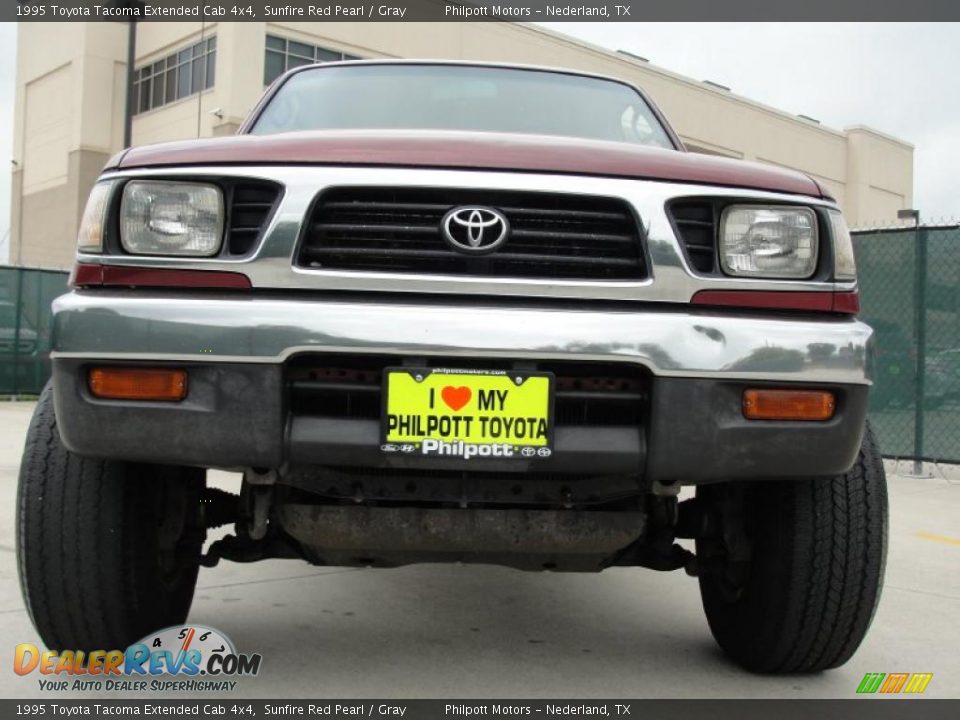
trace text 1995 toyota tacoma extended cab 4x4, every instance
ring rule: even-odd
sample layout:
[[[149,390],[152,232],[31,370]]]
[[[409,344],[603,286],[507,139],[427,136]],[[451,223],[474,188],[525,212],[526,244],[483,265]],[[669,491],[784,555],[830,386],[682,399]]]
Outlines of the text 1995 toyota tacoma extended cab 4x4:
[[[859,321],[852,243],[837,204],[814,179],[785,169],[688,153],[648,97],[622,81],[558,70],[463,63],[398,61],[299,67],[276,81],[236,136],[134,148],[113,157],[93,189],[83,218],[72,291],[56,300],[53,375],[31,424],[20,476],[18,551],[25,600],[42,639],[52,648],[112,648],[186,619],[200,565],[293,556],[318,565],[393,566],[423,561],[498,563],[526,569],[596,571],[615,566],[682,569],[698,577],[705,611],[717,643],[742,666],[758,672],[811,672],[845,663],[865,636],[879,596],[886,552],[886,489],[880,457],[866,423],[871,329]],[[207,467],[243,471],[240,496],[204,487]],[[203,551],[206,529],[230,523],[236,531]],[[684,485],[696,486],[696,498],[678,502]],[[695,555],[675,541],[694,539]]]

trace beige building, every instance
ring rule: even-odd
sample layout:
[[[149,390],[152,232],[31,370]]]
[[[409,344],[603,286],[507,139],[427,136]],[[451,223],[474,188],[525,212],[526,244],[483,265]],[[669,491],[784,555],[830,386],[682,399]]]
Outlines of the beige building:
[[[895,220],[897,210],[912,206],[913,145],[863,126],[835,130],[733,94],[725,88],[679,75],[632,56],[607,51],[534,26],[508,23],[417,23],[400,25],[368,23],[141,23],[137,29],[137,86],[132,137],[133,145],[233,133],[271,79],[287,68],[310,62],[345,58],[408,57],[506,61],[574,68],[625,78],[647,89],[691,150],[764,162],[800,170],[818,179],[835,194],[852,224]],[[108,157],[123,147],[127,35],[125,23],[35,23],[19,25],[14,132],[10,262],[35,266],[64,268],[71,265],[77,224],[88,191]]]

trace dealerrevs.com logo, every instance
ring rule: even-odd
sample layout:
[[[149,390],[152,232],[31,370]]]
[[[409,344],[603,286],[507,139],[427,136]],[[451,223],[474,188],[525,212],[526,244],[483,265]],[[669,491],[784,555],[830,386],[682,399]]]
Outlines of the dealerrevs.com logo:
[[[254,676],[259,672],[262,658],[260,654],[239,654],[227,636],[209,626],[192,625],[188,626],[173,626],[147,636],[125,649],[43,651],[34,644],[26,643],[15,646],[14,671],[21,676],[38,675],[39,689],[47,691],[106,691],[111,692],[170,691],[233,691],[237,684],[235,677]]]

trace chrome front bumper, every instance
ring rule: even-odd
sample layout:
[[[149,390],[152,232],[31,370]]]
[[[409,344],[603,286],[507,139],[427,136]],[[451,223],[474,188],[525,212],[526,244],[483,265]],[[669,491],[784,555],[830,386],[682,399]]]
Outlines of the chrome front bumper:
[[[336,352],[417,355],[618,361],[641,364],[658,377],[744,379],[812,383],[868,384],[867,359],[871,328],[853,319],[820,317],[811,319],[743,313],[698,311],[654,306],[603,309],[506,303],[360,299],[356,300],[296,297],[276,298],[235,294],[152,294],[137,292],[76,291],[58,298],[53,305],[55,324],[52,357],[132,361],[194,361],[210,363],[282,363],[297,353]]]
[[[385,296],[349,299],[310,295],[265,296],[257,294],[76,291],[55,300],[53,365],[57,414],[65,444],[79,454],[222,467],[276,467],[289,462],[323,462],[326,457],[359,465],[377,462],[377,428],[336,423],[326,428],[328,442],[314,441],[308,426],[289,428],[283,397],[283,368],[288,359],[304,353],[372,354],[402,357],[487,358],[504,360],[624,362],[643,366],[651,376],[650,419],[631,448],[610,448],[608,472],[631,472],[663,482],[705,482],[718,479],[833,474],[847,470],[857,455],[866,409],[871,328],[851,318],[698,311],[673,305],[603,307],[570,302],[564,305],[510,301],[395,300]],[[174,363],[191,369],[191,391],[187,400],[176,405],[95,400],[86,389],[85,368],[92,363],[142,363]],[[745,383],[764,385],[802,384],[836,389],[840,400],[837,415],[828,423],[752,423],[742,418],[739,401]],[[572,438],[569,456],[559,452],[547,470],[575,472],[565,460],[598,469],[604,464],[583,437]]]

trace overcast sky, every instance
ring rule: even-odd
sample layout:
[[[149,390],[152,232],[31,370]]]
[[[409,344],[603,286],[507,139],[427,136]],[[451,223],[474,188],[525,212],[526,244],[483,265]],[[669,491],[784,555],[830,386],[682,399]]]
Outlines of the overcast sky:
[[[955,80],[960,69],[960,23],[919,24],[741,23],[731,24],[699,23],[551,23],[550,28],[611,49],[623,49],[650,59],[653,64],[700,80],[707,79],[726,85],[738,94],[792,113],[809,115],[836,129],[862,123],[915,144],[915,204],[926,218],[960,217],[960,94]],[[13,89],[16,25],[0,23],[0,263],[5,259],[9,216]]]

